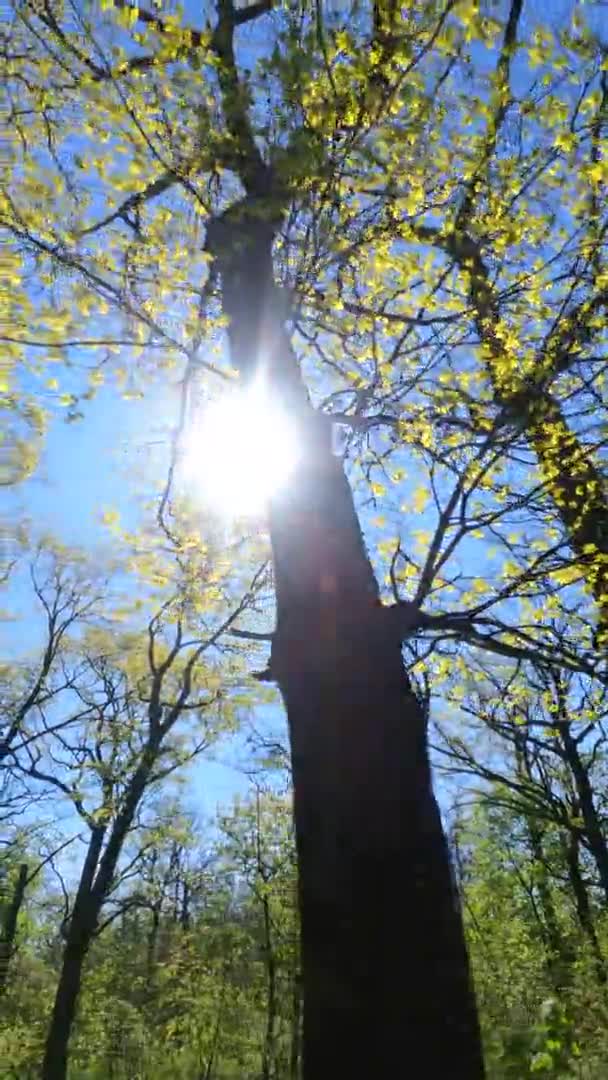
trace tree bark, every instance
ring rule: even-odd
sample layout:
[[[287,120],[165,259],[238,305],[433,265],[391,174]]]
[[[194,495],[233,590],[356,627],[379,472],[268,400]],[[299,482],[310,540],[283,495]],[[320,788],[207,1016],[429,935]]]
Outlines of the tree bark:
[[[304,1009],[303,1080],[335,1080],[336,1076],[390,1078],[403,1072],[405,1056],[429,1077],[476,1080],[484,1075],[479,1030],[458,903],[452,884],[447,847],[431,785],[424,719],[406,677],[399,636],[378,598],[378,589],[362,538],[352,496],[341,462],[331,452],[329,424],[311,410],[280,315],[273,281],[271,228],[248,227],[241,213],[235,232],[211,230],[211,248],[222,276],[224,313],[230,318],[231,361],[244,377],[250,376],[256,355],[275,397],[286,406],[303,442],[302,460],[287,490],[274,499],[270,519],[278,614],[269,674],[279,685],[286,706],[291,742],[299,881]],[[264,334],[256,343],[250,329],[259,325],[262,297],[264,302]],[[226,286],[238,274],[239,290]]]
[[[15,950],[15,942],[17,930],[18,917],[22,906],[28,881],[28,864],[21,864],[11,899],[6,908],[2,922],[0,938],[0,997],[4,994],[7,986],[9,965]]]
[[[262,899],[264,934],[264,952],[267,984],[266,991],[266,1025],[262,1057],[261,1080],[269,1080],[275,1071],[274,1067],[275,1057],[275,1034],[277,1014],[276,966],[272,936],[269,899],[264,895]]]
[[[159,903],[153,903],[150,912],[150,925],[148,930],[146,946],[146,967],[148,996],[152,996],[156,969],[158,940],[160,925],[160,907]]]
[[[262,909],[263,931],[263,949],[266,974],[266,1025],[262,1055],[260,1080],[271,1080],[271,1076],[276,1074],[276,1054],[277,990],[277,970],[268,887],[268,880],[264,867],[261,843],[260,796],[258,791],[256,803],[256,848],[258,893]]]
[[[543,830],[533,815],[527,814],[526,821],[534,870],[534,883],[538,897],[542,919],[539,920],[546,950],[548,974],[557,991],[562,990],[571,980],[572,964],[575,958],[569,945],[560,928],[555,907],[545,859]]]
[[[291,1026],[289,1050],[289,1069],[288,1076],[289,1080],[299,1080],[300,1073],[301,1043],[301,985],[300,974],[296,959],[292,979]]]
[[[589,850],[594,860],[598,873],[601,888],[604,894],[606,904],[608,904],[608,845],[597,813],[592,786],[587,769],[581,757],[576,739],[573,737],[568,723],[562,723],[559,728],[565,757],[572,775],[584,825],[584,835]]]
[[[46,1042],[42,1071],[42,1080],[65,1080],[67,1073],[68,1047],[80,990],[84,963],[93,935],[96,917],[89,904],[82,911],[75,910],[71,921],[63,956],[60,977],[56,993],[52,1017]]]
[[[116,818],[102,854],[102,849],[106,831],[104,826],[93,827],[68,930],[61,971],[45,1046],[41,1080],[65,1080],[67,1073],[69,1043],[80,991],[84,962],[96,930],[100,912],[111,886],[124,841],[146,786],[160,743],[160,737],[150,741],[140,764],[134,773],[125,796],[122,809]]]
[[[53,1010],[47,1036],[41,1075],[43,1080],[66,1080],[69,1040],[75,1016],[85,959],[93,936],[99,912],[99,906],[92,896],[92,887],[99,861],[105,833],[103,825],[92,828],[89,844],[82,869],[73,909],[68,926],[60,976],[55,996]]]
[[[605,962],[597,936],[589,899],[588,891],[581,872],[579,857],[579,838],[572,830],[564,841],[565,853],[568,875],[574,899],[578,920],[583,931],[587,936],[593,957],[596,974],[599,983],[603,985],[607,982],[607,976]]]

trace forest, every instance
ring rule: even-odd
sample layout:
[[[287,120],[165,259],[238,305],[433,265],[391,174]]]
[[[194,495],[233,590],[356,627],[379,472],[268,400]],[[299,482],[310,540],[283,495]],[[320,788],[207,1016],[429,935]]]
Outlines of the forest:
[[[608,1071],[608,8],[605,0],[163,0],[7,0],[1,18],[0,552],[0,1080],[406,1080],[603,1080]]]

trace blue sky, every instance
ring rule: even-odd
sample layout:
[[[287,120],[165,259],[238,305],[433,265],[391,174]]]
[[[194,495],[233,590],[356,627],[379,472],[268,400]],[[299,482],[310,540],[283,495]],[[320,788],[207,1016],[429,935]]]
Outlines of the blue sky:
[[[133,484],[133,469],[143,474],[156,469],[150,446],[159,434],[150,418],[156,413],[159,423],[173,420],[174,414],[168,409],[165,417],[162,395],[141,400],[126,400],[110,388],[103,388],[93,401],[85,403],[85,420],[68,424],[57,414],[53,418],[46,437],[39,469],[31,479],[8,493],[7,506],[9,519],[30,521],[35,536],[48,532],[63,543],[105,557],[112,551],[111,537],[101,522],[102,513],[109,508],[118,508],[126,525],[135,524],[139,507]],[[42,613],[34,595],[24,566],[15,576],[2,604],[14,618],[0,624],[3,657],[35,656],[42,638]],[[188,801],[204,817],[214,814],[217,805],[246,790],[249,782],[230,760],[241,757],[239,748],[225,745],[217,750],[218,761],[202,760],[194,767],[192,783],[188,785]],[[149,480],[157,486],[159,477],[152,475]],[[146,469],[149,460],[153,469]]]

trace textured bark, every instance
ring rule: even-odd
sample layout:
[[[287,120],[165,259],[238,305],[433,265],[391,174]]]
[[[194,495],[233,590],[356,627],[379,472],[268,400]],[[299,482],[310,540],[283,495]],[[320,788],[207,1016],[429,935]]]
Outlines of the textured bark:
[[[285,702],[291,739],[300,902],[304,1012],[303,1073],[305,1080],[335,1080],[336,1076],[389,1078],[402,1073],[405,1058],[430,1077],[476,1080],[483,1076],[479,1031],[458,904],[452,884],[447,848],[431,785],[424,720],[406,677],[398,634],[378,600],[378,587],[364,547],[351,492],[340,461],[331,454],[329,426],[310,409],[278,310],[272,278],[271,230],[264,236],[241,217],[236,235],[212,233],[212,248],[222,274],[224,311],[229,316],[232,361],[245,377],[252,374],[252,357],[260,356],[274,394],[286,405],[304,443],[303,459],[287,490],[274,500],[270,519],[277,601],[277,622],[270,667]],[[264,300],[264,336],[244,353],[245,327],[259,326],[261,296]],[[239,289],[226,287],[240,257],[247,259],[247,272],[238,271]]]

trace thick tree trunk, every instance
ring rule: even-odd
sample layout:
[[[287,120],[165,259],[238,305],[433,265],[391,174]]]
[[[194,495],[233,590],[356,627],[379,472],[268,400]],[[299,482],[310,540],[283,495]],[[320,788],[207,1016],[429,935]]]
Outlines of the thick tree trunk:
[[[309,458],[296,477],[288,495],[275,505],[272,530],[279,618],[271,663],[286,705],[291,738],[300,892],[304,1002],[303,1062],[305,1080],[325,1080],[336,1076],[389,1078],[400,1072],[405,1060],[424,1063],[425,1075],[473,1080],[483,1075],[478,1029],[459,910],[451,878],[447,848],[431,786],[424,721],[405,674],[400,644],[376,598],[373,576],[363,548],[349,490],[341,465],[327,450]]]
[[[310,410],[279,315],[272,281],[271,230],[248,226],[241,215],[234,233],[212,230],[211,247],[222,273],[224,312],[229,316],[232,362],[246,378],[257,354],[277,398],[287,406],[303,441],[303,459],[290,485],[271,507],[271,530],[277,599],[277,623],[270,668],[285,701],[291,740],[302,943],[302,976],[304,1001],[303,1072],[305,1080],[369,1077],[383,1080],[407,1073],[454,1080],[477,1080],[484,1075],[478,1025],[458,904],[452,885],[447,847],[431,785],[424,720],[405,675],[399,636],[387,610],[380,606],[376,581],[363,544],[351,492],[340,461],[331,454],[328,426]],[[244,333],[263,321],[266,329],[259,345]],[[225,287],[238,274],[239,290]],[[263,299],[265,320],[259,318]]]
[[[92,939],[95,920],[90,911],[78,912],[74,911],[64,952],[60,977],[56,993],[52,1016],[46,1043],[42,1071],[42,1080],[65,1080],[67,1073],[68,1048],[72,1027],[75,1017],[85,959]]]
[[[15,950],[15,942],[17,931],[18,916],[22,906],[28,881],[28,864],[21,864],[12,896],[6,907],[0,930],[0,997],[5,993],[8,979],[8,969]]]

